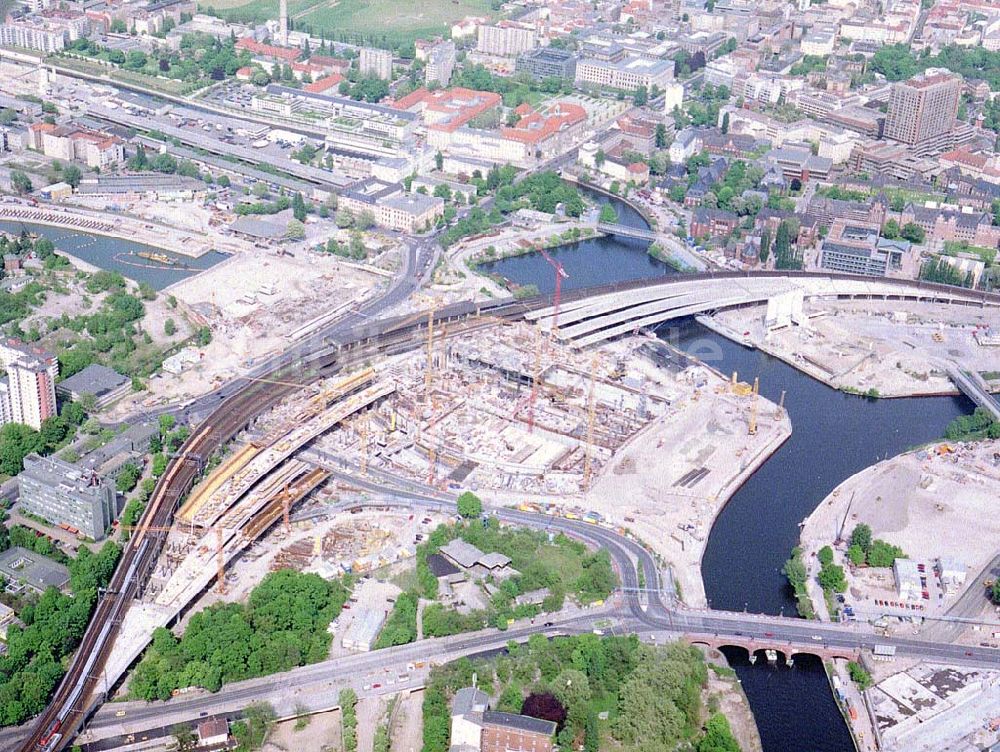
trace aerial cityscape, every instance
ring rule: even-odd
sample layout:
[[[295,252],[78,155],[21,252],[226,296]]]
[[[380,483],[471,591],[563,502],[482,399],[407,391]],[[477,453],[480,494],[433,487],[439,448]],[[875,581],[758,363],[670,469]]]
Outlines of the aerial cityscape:
[[[985,0],[0,0],[0,752],[876,752],[1000,751],[1000,2]]]

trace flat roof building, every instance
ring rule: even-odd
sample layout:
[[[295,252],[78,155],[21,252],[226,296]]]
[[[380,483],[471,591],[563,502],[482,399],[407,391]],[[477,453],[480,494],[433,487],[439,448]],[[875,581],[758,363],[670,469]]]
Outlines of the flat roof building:
[[[102,409],[123,396],[130,390],[131,380],[127,377],[106,366],[94,363],[88,366],[76,374],[65,379],[56,386],[56,393],[61,396],[67,397],[73,400],[78,400],[85,394],[93,395],[96,399],[97,408]]]
[[[95,473],[82,471],[78,468],[55,457],[41,457],[35,454],[31,454],[24,458],[24,469],[18,477],[22,510],[36,515],[54,524],[64,524],[95,540],[103,540],[117,513],[117,501],[115,488]]]
[[[520,55],[516,62],[515,71],[519,73],[528,73],[535,81],[549,78],[558,78],[570,81],[575,80],[576,70],[576,56],[572,51],[549,47],[541,47]]]
[[[69,583],[70,573],[67,567],[46,557],[21,547],[14,547],[0,553],[0,574],[8,583],[7,590],[17,592],[25,588],[41,594],[51,586],[61,590]]]
[[[911,79],[894,84],[890,97],[884,131],[886,138],[908,144],[932,149],[939,145],[951,145],[950,135],[955,126],[962,90],[962,78],[942,69],[930,69]]]

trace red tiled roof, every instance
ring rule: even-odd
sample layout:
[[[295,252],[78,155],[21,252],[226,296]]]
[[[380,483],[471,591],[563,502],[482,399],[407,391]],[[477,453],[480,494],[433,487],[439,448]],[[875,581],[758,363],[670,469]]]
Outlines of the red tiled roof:
[[[333,73],[303,87],[304,91],[311,93],[321,93],[326,91],[335,86],[338,86],[345,78],[338,73]]]
[[[279,47],[258,42],[251,37],[245,37],[238,40],[235,45],[237,49],[246,50],[254,54],[266,57],[282,60],[289,63],[297,61],[301,54],[301,50],[295,48]]]
[[[437,122],[429,126],[436,130],[453,131],[480,115],[501,104],[502,97],[495,93],[456,87],[451,89],[430,91],[425,88],[418,89],[394,103],[392,107],[402,110],[430,111],[448,116],[446,120]]]
[[[506,139],[519,141],[523,143],[536,144],[554,135],[561,130],[565,129],[586,121],[587,117],[585,109],[578,105],[564,102],[559,102],[543,112],[536,112],[528,105],[523,105],[514,110],[519,114],[523,114],[523,108],[527,107],[527,114],[521,118],[515,126],[500,129],[502,136]]]

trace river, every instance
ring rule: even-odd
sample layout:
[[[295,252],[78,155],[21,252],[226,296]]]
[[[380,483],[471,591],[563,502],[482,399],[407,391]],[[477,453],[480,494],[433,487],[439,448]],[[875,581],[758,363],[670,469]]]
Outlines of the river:
[[[158,290],[213,266],[226,258],[225,254],[212,251],[197,258],[175,254],[156,248],[132,241],[87,233],[65,228],[14,221],[0,221],[0,231],[16,235],[24,230],[51,239],[57,249],[99,268],[119,272],[124,276],[137,282],[145,282]],[[166,266],[131,255],[141,252],[147,252],[167,255],[178,262],[176,266]]]
[[[739,489],[719,515],[708,540],[702,570],[708,601],[715,608],[788,615],[795,613],[794,602],[780,569],[798,539],[798,524],[842,481],[878,460],[939,437],[950,420],[973,409],[965,398],[940,397],[886,400],[871,400],[835,391],[767,354],[738,345],[689,320],[663,327],[657,334],[666,340],[702,358],[724,373],[738,372],[745,382],[759,376],[761,394],[777,403],[782,390],[793,427],[792,437]],[[743,649],[725,650],[744,687],[759,728],[765,752],[850,752],[855,746],[833,698],[819,658],[797,655],[794,667],[767,664],[762,657],[751,666]],[[568,272],[562,286],[567,289],[676,273],[645,253],[645,244],[604,238],[572,244],[551,252]],[[552,268],[536,254],[497,261],[486,268],[522,285],[535,284],[544,294],[554,291]]]

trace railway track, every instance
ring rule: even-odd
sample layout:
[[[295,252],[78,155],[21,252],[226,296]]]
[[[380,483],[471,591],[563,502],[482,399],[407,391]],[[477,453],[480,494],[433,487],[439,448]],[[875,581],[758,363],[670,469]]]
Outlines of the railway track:
[[[46,710],[38,717],[18,749],[22,752],[56,752],[63,749],[92,708],[104,701],[103,693],[95,693],[99,677],[131,599],[140,593],[164,540],[163,533],[153,532],[153,528],[168,527],[175,509],[200,472],[205,461],[254,419],[304,384],[329,376],[343,368],[361,363],[377,354],[396,354],[420,345],[428,323],[426,313],[385,319],[353,327],[339,342],[327,342],[316,353],[304,355],[271,371],[265,380],[253,379],[222,403],[188,439],[168,465],[139,524],[139,531],[128,543],[107,590],[103,592],[83,638],[62,681]],[[492,323],[522,319],[527,312],[551,306],[553,296],[546,295],[523,301],[503,300],[483,304],[459,303],[439,308],[434,317],[436,323],[461,324],[450,328],[451,335],[485,326],[484,318]],[[730,278],[735,279],[751,276],[794,277],[817,277],[858,280],[855,275],[766,272],[752,274],[736,272],[685,274],[683,280]],[[567,292],[562,297],[563,302],[664,283],[661,279],[612,284]],[[911,282],[907,287],[920,287],[933,299],[936,292],[954,294],[960,289],[940,284]],[[1000,294],[966,291],[972,304],[1000,303]],[[902,281],[880,278],[879,282],[893,284]]]

